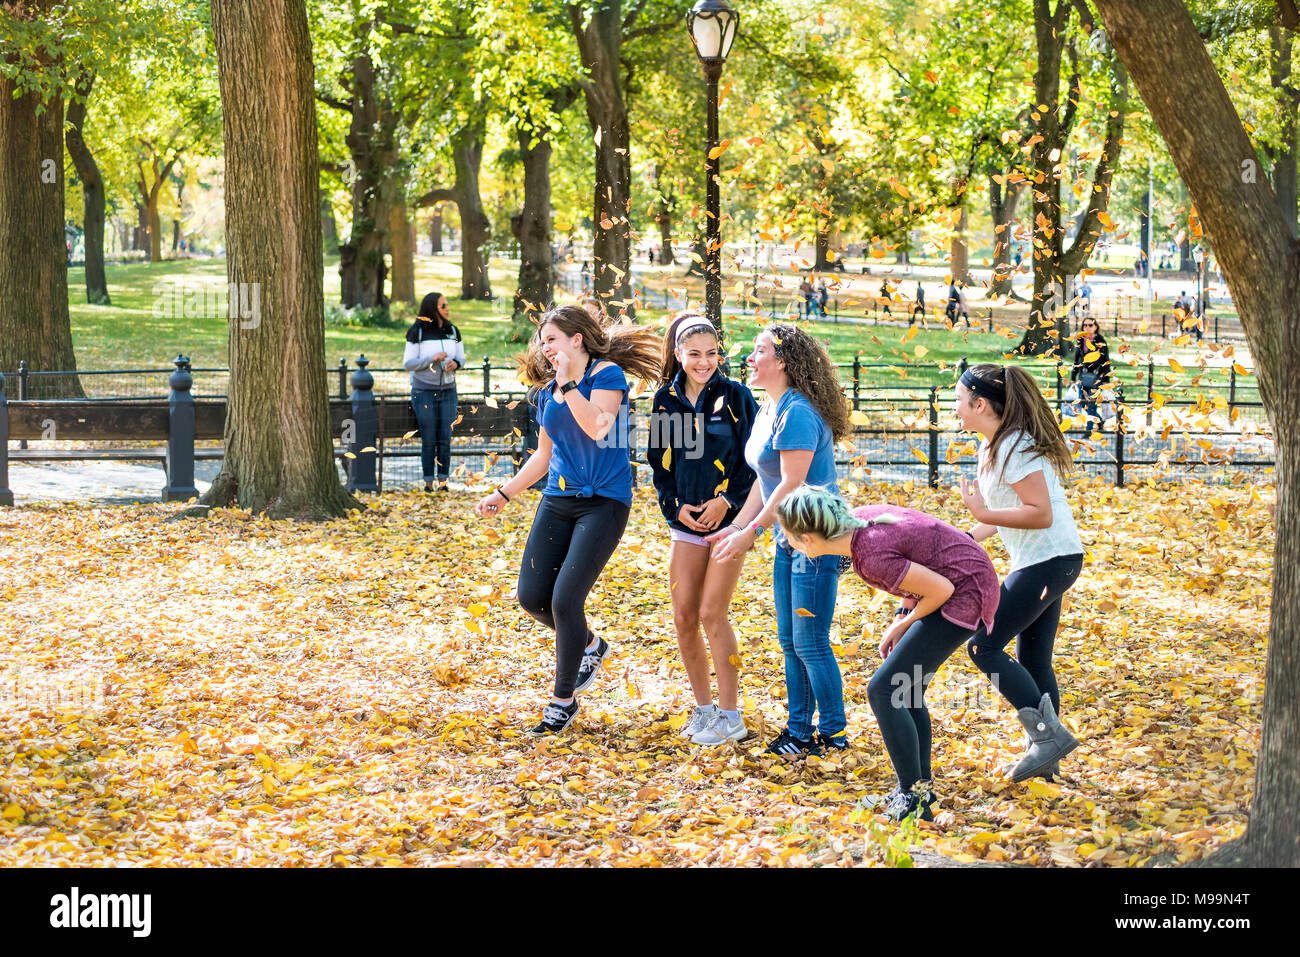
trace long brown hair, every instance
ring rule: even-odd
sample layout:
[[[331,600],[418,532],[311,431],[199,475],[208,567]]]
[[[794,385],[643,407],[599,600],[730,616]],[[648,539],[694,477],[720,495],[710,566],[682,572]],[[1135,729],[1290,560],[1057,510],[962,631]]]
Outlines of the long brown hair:
[[[785,364],[785,373],[791,387],[806,396],[831,430],[834,441],[839,441],[850,432],[848,405],[840,386],[836,371],[823,345],[811,335],[791,325],[772,323],[764,330],[771,335],[775,354]]]
[[[1043,397],[1034,379],[1020,367],[985,364],[972,365],[967,371],[983,382],[991,384],[993,390],[1005,390],[1005,401],[1000,401],[987,395],[982,395],[1000,421],[995,433],[989,440],[986,460],[980,465],[981,471],[996,461],[998,450],[1013,432],[1022,431],[1029,435],[1033,443],[1030,453],[1046,457],[1061,478],[1068,475],[1074,470],[1074,461],[1053,412]]]
[[[566,305],[552,309],[543,315],[526,353],[517,358],[521,381],[532,387],[540,386],[554,379],[554,370],[541,349],[541,332],[547,324],[554,323],[565,335],[572,336],[581,333],[586,352],[598,361],[607,360],[619,366],[628,377],[654,382],[660,373],[660,337],[649,328],[635,325],[618,325],[605,330],[582,306]]]
[[[698,320],[708,320],[701,314],[690,309],[678,313],[670,320],[664,338],[659,383],[660,387],[671,385],[682,366],[676,357],[676,344],[677,332],[686,322]],[[703,334],[711,331],[718,344],[720,362],[721,360],[722,341],[715,328],[706,329],[702,324],[697,332]],[[698,334],[692,331],[692,336]]]

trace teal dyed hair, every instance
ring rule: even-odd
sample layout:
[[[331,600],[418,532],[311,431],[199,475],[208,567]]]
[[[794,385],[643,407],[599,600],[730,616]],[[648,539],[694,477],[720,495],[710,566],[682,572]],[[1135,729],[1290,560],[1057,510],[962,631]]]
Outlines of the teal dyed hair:
[[[804,484],[785,498],[777,507],[777,517],[787,535],[815,534],[829,540],[873,524],[891,524],[900,520],[897,516],[882,514],[870,521],[858,518],[852,514],[847,503],[843,499],[821,487]]]

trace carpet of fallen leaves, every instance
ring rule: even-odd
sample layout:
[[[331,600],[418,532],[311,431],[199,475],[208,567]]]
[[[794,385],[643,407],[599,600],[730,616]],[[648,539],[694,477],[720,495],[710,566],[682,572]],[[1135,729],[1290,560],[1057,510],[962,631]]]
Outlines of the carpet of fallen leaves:
[[[683,864],[792,865],[905,863],[907,842],[920,860],[991,861],[1070,867],[1167,864],[1198,858],[1244,830],[1254,777],[1271,575],[1273,489],[1236,486],[1077,487],[1070,492],[1089,554],[1084,573],[1068,596],[1056,653],[1066,718],[1083,742],[1056,783],[1005,784],[998,769],[1021,750],[1020,725],[959,651],[931,689],[939,815],[899,843],[868,808],[894,781],[865,694],[894,601],[844,577],[835,626],[853,746],[847,753],[793,764],[764,754],[763,744],[784,722],[783,682],[772,611],[769,554],[751,553],[732,610],[741,643],[743,708],[755,736],[735,747],[700,749],[676,737],[692,703],[673,637],[666,573],[667,534],[649,495],[641,489],[623,542],[588,604],[593,626],[615,645],[607,669],[584,697],[574,731],[539,743],[524,734],[547,698],[554,664],[549,634],[525,617],[511,596],[536,497],[529,493],[496,522],[472,518],[473,492],[388,495],[348,519],[317,526],[262,520],[232,509],[206,519],[165,522],[175,506],[13,508],[0,512],[0,864],[300,865]],[[849,495],[855,503],[891,500],[968,525],[955,491],[867,485]]]

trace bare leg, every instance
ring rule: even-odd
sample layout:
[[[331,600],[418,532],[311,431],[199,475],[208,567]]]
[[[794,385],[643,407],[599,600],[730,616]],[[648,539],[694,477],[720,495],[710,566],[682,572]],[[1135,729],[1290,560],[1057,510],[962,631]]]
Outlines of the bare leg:
[[[718,683],[719,707],[727,711],[737,711],[738,681],[738,669],[730,660],[737,652],[737,639],[729,620],[729,605],[743,567],[744,552],[732,559],[726,562],[709,561],[703,584],[700,606],[700,620],[707,636]]]
[[[708,655],[700,633],[700,601],[709,562],[710,548],[686,542],[672,542],[670,546],[670,563],[669,568],[674,624],[680,653],[697,705],[706,706],[712,703]]]

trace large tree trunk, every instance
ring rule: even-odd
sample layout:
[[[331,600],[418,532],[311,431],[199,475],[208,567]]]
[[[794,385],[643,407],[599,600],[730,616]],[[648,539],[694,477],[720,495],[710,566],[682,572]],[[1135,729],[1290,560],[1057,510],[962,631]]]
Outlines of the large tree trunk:
[[[1049,0],[1034,0],[1037,59],[1035,82],[1036,105],[1047,107],[1030,115],[1031,126],[1043,138],[1032,145],[1034,234],[1034,296],[1026,332],[1017,350],[1025,354],[1039,355],[1056,352],[1058,339],[1069,335],[1065,317],[1073,278],[1084,266],[1102,232],[1101,215],[1106,212],[1110,196],[1110,182],[1120,154],[1124,116],[1127,109],[1127,73],[1119,59],[1112,59],[1112,85],[1105,141],[1094,174],[1087,208],[1069,250],[1064,250],[1062,222],[1065,212],[1061,199],[1062,160],[1066,139],[1070,136],[1082,91],[1074,48],[1069,48],[1072,70],[1065,110],[1060,107],[1060,72],[1069,18],[1076,7],[1062,0],[1053,14]],[[1087,16],[1086,4],[1076,8]]]
[[[517,132],[524,168],[524,199],[517,236],[520,246],[520,260],[518,284],[514,299],[513,326],[516,341],[526,340],[541,312],[552,306],[555,274],[552,231],[550,165],[552,145],[544,130],[535,133],[530,129],[520,128]]]
[[[626,312],[633,313],[630,268],[631,245],[629,224],[631,169],[629,125],[623,90],[621,55],[624,25],[622,0],[608,0],[590,13],[590,18],[584,25],[581,10],[575,3],[568,7],[582,62],[590,76],[583,86],[589,125],[595,139],[595,178],[593,212],[594,235],[593,248],[594,270],[592,278],[595,295],[604,300],[624,303]],[[621,308],[615,304],[611,311],[616,314]]]
[[[342,489],[333,456],[325,372],[322,257],[319,206],[319,158],[311,46],[304,0],[224,0],[211,6],[223,112],[228,281],[239,290],[259,290],[260,314],[231,317],[229,329],[230,378],[223,464],[203,502],[217,507],[237,500],[240,506],[273,516],[317,520],[338,516],[360,504]]]
[[[33,371],[76,370],[68,310],[66,237],[64,225],[63,106],[61,95],[53,95],[41,106],[39,95],[30,92],[15,98],[13,81],[0,73],[0,209],[0,371],[12,372],[23,359]],[[83,394],[76,375],[31,378],[28,393],[31,398],[79,397]],[[48,4],[41,4],[32,15],[42,15]]]
[[[1026,184],[1025,180],[1011,182],[1008,177],[1005,190],[1000,182],[991,176],[989,183],[990,208],[993,225],[994,251],[992,280],[989,289],[989,296],[1010,296],[1013,292],[1013,280],[1012,249],[1014,245],[1015,215],[1019,200]]]
[[[88,99],[93,89],[94,73],[85,73],[79,79],[76,87],[77,95],[68,105],[67,118],[66,147],[77,171],[83,194],[83,219],[85,258],[85,284],[87,303],[109,305],[111,301],[107,288],[104,259],[105,199],[103,179],[97,164],[85,142],[83,134]]]
[[[1300,343],[1300,246],[1268,183],[1255,172],[1255,150],[1183,3],[1178,0],[1095,0],[1115,48],[1128,67],[1210,235],[1255,359],[1260,391],[1275,437],[1277,465],[1276,539],[1261,740],[1249,826],[1245,838],[1217,856],[1221,863],[1300,867],[1300,701],[1300,465]],[[1180,50],[1178,69],[1169,69],[1168,50]]]
[[[461,221],[462,241],[462,299],[492,299],[487,267],[481,248],[489,240],[491,233],[490,223],[484,211],[479,186],[479,174],[482,158],[485,131],[481,119],[459,132],[453,142],[453,156],[455,168],[455,182],[454,191]]]

